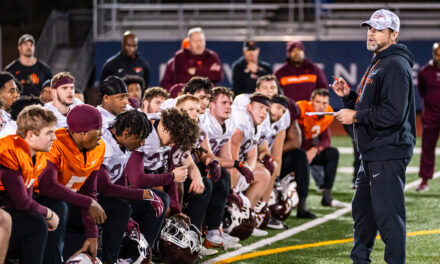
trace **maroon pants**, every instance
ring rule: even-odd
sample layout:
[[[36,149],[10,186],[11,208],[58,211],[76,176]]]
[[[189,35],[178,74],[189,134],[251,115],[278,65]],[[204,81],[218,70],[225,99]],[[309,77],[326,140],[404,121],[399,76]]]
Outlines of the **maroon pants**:
[[[420,167],[419,176],[421,178],[424,180],[432,179],[434,171],[435,159],[435,149],[439,135],[440,131],[440,120],[437,122],[433,122],[429,124],[423,123],[422,146]]]

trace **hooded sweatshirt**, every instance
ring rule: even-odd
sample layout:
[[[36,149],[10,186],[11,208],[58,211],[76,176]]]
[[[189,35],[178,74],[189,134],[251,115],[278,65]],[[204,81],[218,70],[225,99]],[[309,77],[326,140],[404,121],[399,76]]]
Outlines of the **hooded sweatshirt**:
[[[289,53],[291,49],[296,47],[305,51],[304,45],[300,42],[288,42],[286,46],[286,54],[287,58],[286,61],[274,74],[280,83],[285,96],[295,101],[309,100],[313,91],[318,88],[328,88],[328,82],[322,70],[311,62],[308,58],[304,58],[302,64],[298,66],[289,60]]]
[[[357,121],[354,125],[354,138],[362,160],[366,161],[385,160],[408,158],[412,156],[416,138],[416,122],[415,93],[412,78],[412,68],[414,61],[413,54],[402,44],[394,44],[374,56],[369,65],[360,87],[359,95],[353,91],[343,98],[345,107],[355,109]]]

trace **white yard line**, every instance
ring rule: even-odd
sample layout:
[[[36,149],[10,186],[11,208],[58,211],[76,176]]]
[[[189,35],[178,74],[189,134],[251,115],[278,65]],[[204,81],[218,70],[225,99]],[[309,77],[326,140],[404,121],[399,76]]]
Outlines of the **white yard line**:
[[[340,154],[353,154],[353,147],[339,147],[336,149],[338,149]],[[419,147],[415,147],[414,150],[414,154],[421,154],[421,148]],[[440,148],[436,148],[435,151],[436,155],[440,155]]]
[[[296,227],[289,229],[274,236],[269,238],[264,239],[241,248],[237,250],[220,255],[203,263],[204,264],[209,264],[213,263],[236,256],[246,253],[250,252],[263,247],[284,239],[301,232],[325,223],[336,218],[346,214],[351,211],[351,205],[346,203],[346,207],[340,209],[332,213],[316,219]],[[405,185],[405,190],[416,187],[420,183],[421,179],[418,179]],[[440,177],[440,171],[435,173],[433,177],[434,179]]]
[[[337,169],[337,173],[344,174],[353,174],[354,170],[354,168],[352,167],[341,167]],[[419,171],[419,167],[407,167],[406,172],[407,174],[412,173],[418,173]]]

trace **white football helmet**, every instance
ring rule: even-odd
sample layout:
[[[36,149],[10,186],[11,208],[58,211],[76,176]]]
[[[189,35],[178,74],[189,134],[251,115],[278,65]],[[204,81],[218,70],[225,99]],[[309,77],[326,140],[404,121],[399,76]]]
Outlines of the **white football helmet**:
[[[65,263],[66,264],[102,264],[102,262],[97,257],[93,262],[93,259],[89,254],[85,253],[81,253],[74,257],[70,257]]]

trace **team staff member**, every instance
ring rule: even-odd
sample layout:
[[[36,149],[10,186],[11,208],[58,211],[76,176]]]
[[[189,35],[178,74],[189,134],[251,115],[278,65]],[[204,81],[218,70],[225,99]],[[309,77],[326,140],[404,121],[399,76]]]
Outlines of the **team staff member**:
[[[188,31],[189,45],[189,49],[182,49],[176,52],[174,59],[174,84],[179,83],[187,83],[192,77],[197,76],[206,77],[215,84],[221,81],[223,74],[220,60],[218,54],[211,50],[206,48],[206,40],[204,31],[199,27],[197,28],[193,28]]]
[[[331,197],[331,191],[336,174],[339,157],[339,153],[337,149],[330,146],[331,142],[330,126],[334,119],[334,117],[330,115],[318,116],[307,116],[306,112],[333,112],[333,108],[329,105],[329,93],[327,89],[322,88],[313,91],[310,102],[305,100],[297,102],[300,111],[300,115],[297,119],[302,132],[302,144],[301,148],[306,151],[307,158],[310,165],[320,165],[324,166],[324,182],[320,187],[323,191],[323,195],[321,203],[324,206],[337,206],[341,205]]]
[[[327,80],[322,70],[305,57],[305,48],[303,43],[299,41],[292,41],[287,43],[286,47],[287,57],[286,62],[273,74],[277,77],[285,96],[295,101],[305,100],[309,100],[312,92],[318,88],[326,88],[328,84]]]
[[[48,235],[48,230],[51,231],[57,229],[59,219],[57,214],[50,209],[42,205],[33,199],[33,188],[38,176],[46,166],[46,160],[43,153],[49,151],[55,139],[54,130],[56,119],[52,112],[46,110],[41,106],[29,106],[22,111],[17,120],[17,134],[4,137],[0,140],[1,149],[0,154],[0,205],[8,211],[13,221],[10,245],[19,248],[19,257],[20,263],[43,263],[43,259]],[[45,259],[44,263],[53,263],[47,261]]]
[[[400,22],[398,16],[389,10],[380,9],[374,12],[369,21],[364,22],[361,26],[368,26],[367,37],[367,49],[373,52],[373,57],[361,82],[359,94],[351,90],[342,77],[334,82],[332,86],[336,94],[342,98],[346,108],[335,114],[335,118],[345,124],[354,124],[355,140],[361,156],[361,165],[356,182],[357,188],[352,201],[352,213],[354,221],[354,244],[350,255],[354,263],[371,263],[370,256],[378,230],[385,245],[385,262],[390,263],[405,263],[406,226],[405,203],[404,198],[405,170],[413,154],[413,150],[416,139],[415,108],[415,98],[412,79],[413,56],[403,44],[396,44],[399,32]]]
[[[232,70],[233,68],[233,91],[236,96],[243,93],[247,93],[251,94],[254,93],[258,78],[265,75],[272,74],[272,69],[270,65],[266,62],[259,60],[258,58],[260,51],[258,44],[254,41],[250,40],[243,43],[243,56],[233,63]]]
[[[134,74],[143,77],[145,83],[145,87],[148,87],[150,78],[150,72],[149,67],[147,63],[143,57],[137,52],[138,48],[138,39],[136,35],[130,31],[126,31],[123,36],[122,43],[122,50],[107,60],[104,65],[102,69],[101,76],[101,84],[108,76],[113,75],[120,77],[130,74]]]
[[[422,122],[423,126],[422,141],[422,149],[419,175],[422,181],[416,190],[421,191],[428,190],[428,180],[432,179],[433,175],[435,158],[435,149],[440,131],[440,62],[440,42],[438,42],[433,44],[433,59],[420,70],[418,77],[418,88],[420,96],[422,100]]]
[[[52,78],[52,74],[50,69],[47,64],[40,60],[35,57],[35,40],[33,36],[29,34],[24,34],[19,38],[18,43],[19,58],[14,61],[7,66],[6,65],[5,71],[7,71],[14,75],[15,77],[23,86],[22,95],[30,95],[39,96],[41,92],[42,87],[41,86],[45,81]]]

